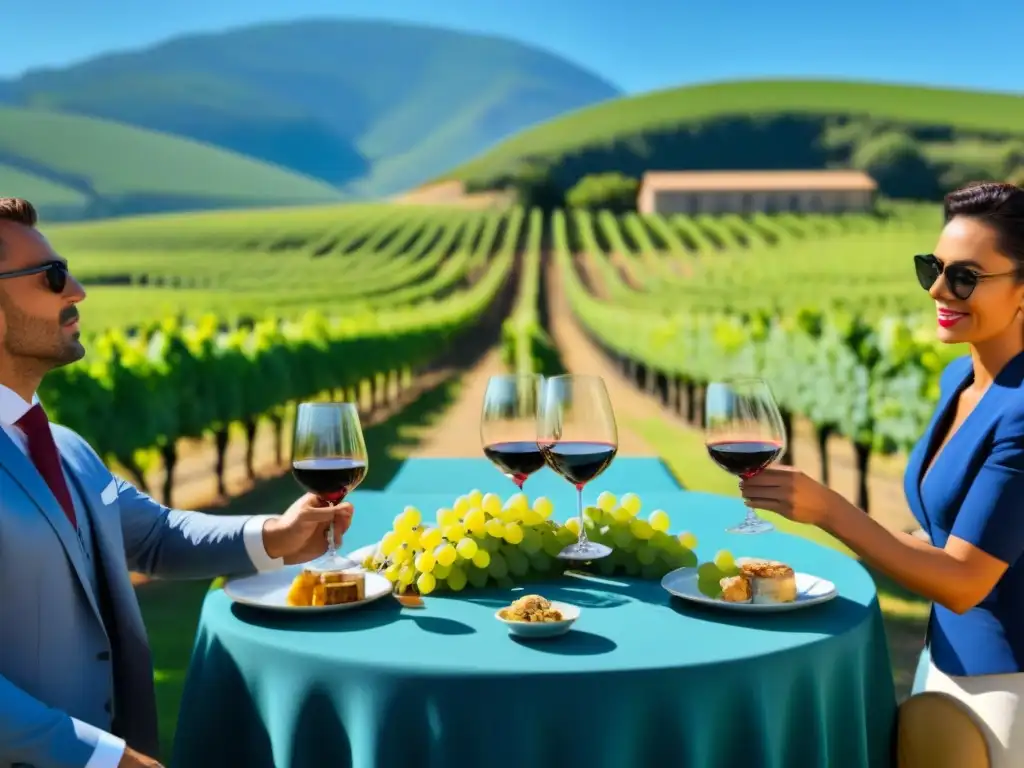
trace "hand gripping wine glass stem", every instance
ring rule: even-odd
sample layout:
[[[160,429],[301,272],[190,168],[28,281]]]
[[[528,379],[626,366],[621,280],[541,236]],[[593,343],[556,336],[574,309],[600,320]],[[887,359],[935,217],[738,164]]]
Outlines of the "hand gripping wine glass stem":
[[[333,563],[337,566],[340,562],[346,567],[352,567],[357,564],[349,558],[339,555],[338,550],[336,536],[336,520],[333,516],[328,525],[326,533],[327,545],[326,551],[323,557],[329,562]],[[345,493],[339,497],[327,499],[320,496],[321,501],[332,509],[342,504],[345,499]]]

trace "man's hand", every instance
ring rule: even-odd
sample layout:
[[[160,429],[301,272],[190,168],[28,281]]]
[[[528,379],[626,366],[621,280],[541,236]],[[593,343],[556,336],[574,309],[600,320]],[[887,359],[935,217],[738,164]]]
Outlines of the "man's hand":
[[[266,521],[263,530],[263,541],[267,554],[272,558],[283,558],[286,564],[307,562],[323,554],[327,548],[327,533],[330,522],[334,520],[336,545],[340,546],[344,535],[350,527],[354,510],[352,503],[344,502],[332,507],[311,494],[306,494],[295,501],[283,515]]]
[[[128,747],[127,746],[118,764],[118,768],[163,768],[163,765],[158,761],[152,758],[146,756]]]

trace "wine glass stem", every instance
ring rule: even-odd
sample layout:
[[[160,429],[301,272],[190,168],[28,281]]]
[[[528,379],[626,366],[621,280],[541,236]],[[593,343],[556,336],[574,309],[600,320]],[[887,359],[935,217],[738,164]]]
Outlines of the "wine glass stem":
[[[747,506],[746,511],[744,523],[747,524],[756,523],[760,522],[760,518],[758,517],[754,508]]]
[[[337,553],[335,542],[335,524],[334,519],[332,516],[327,533],[327,549],[325,553],[327,557],[335,557]],[[326,500],[328,505],[333,508],[336,503],[332,500]]]
[[[578,546],[583,547],[588,543],[588,538],[586,532],[584,521],[584,510],[582,494],[582,487],[578,491],[578,517],[579,523]]]
[[[327,554],[332,557],[336,556],[335,531],[335,524],[333,518],[329,524],[327,536],[328,536],[327,549]]]

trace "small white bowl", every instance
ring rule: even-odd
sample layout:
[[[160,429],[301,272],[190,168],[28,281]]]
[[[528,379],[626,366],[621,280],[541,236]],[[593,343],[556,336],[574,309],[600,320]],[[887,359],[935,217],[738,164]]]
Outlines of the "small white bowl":
[[[523,638],[538,639],[559,636],[567,633],[580,615],[580,609],[576,606],[563,602],[551,601],[551,607],[562,614],[563,620],[556,622],[527,622],[504,619],[500,614],[500,610],[495,613],[495,618],[507,626],[511,634]]]

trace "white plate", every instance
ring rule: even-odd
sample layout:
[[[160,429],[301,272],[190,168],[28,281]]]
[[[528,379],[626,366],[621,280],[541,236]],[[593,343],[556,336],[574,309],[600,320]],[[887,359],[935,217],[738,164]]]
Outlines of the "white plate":
[[[699,591],[698,584],[698,569],[694,567],[674,570],[663,577],[661,584],[664,589],[673,595],[694,602],[730,610],[752,612],[777,612],[795,610],[828,601],[837,596],[838,592],[835,586],[831,581],[806,573],[795,572],[797,595],[795,601],[786,603],[761,604],[728,602],[718,598],[711,598]]]
[[[367,556],[375,554],[380,543],[378,542],[364,546],[346,555],[346,557],[360,564]]]
[[[392,585],[384,576],[374,573],[365,573],[365,599],[361,601],[328,606],[292,606],[287,604],[287,595],[294,578],[302,569],[302,565],[286,566],[280,570],[233,579],[226,582],[223,588],[226,595],[235,602],[261,609],[285,612],[332,612],[357,608],[379,599],[392,593]],[[359,568],[349,570],[364,570]],[[360,558],[353,558],[358,562]]]
[[[570,630],[573,624],[579,617],[581,609],[565,602],[551,601],[551,607],[563,614],[564,620],[556,622],[528,622],[508,620],[500,616],[500,610],[494,613],[496,619],[507,626],[511,634],[525,638],[542,638],[553,637],[565,634]]]

